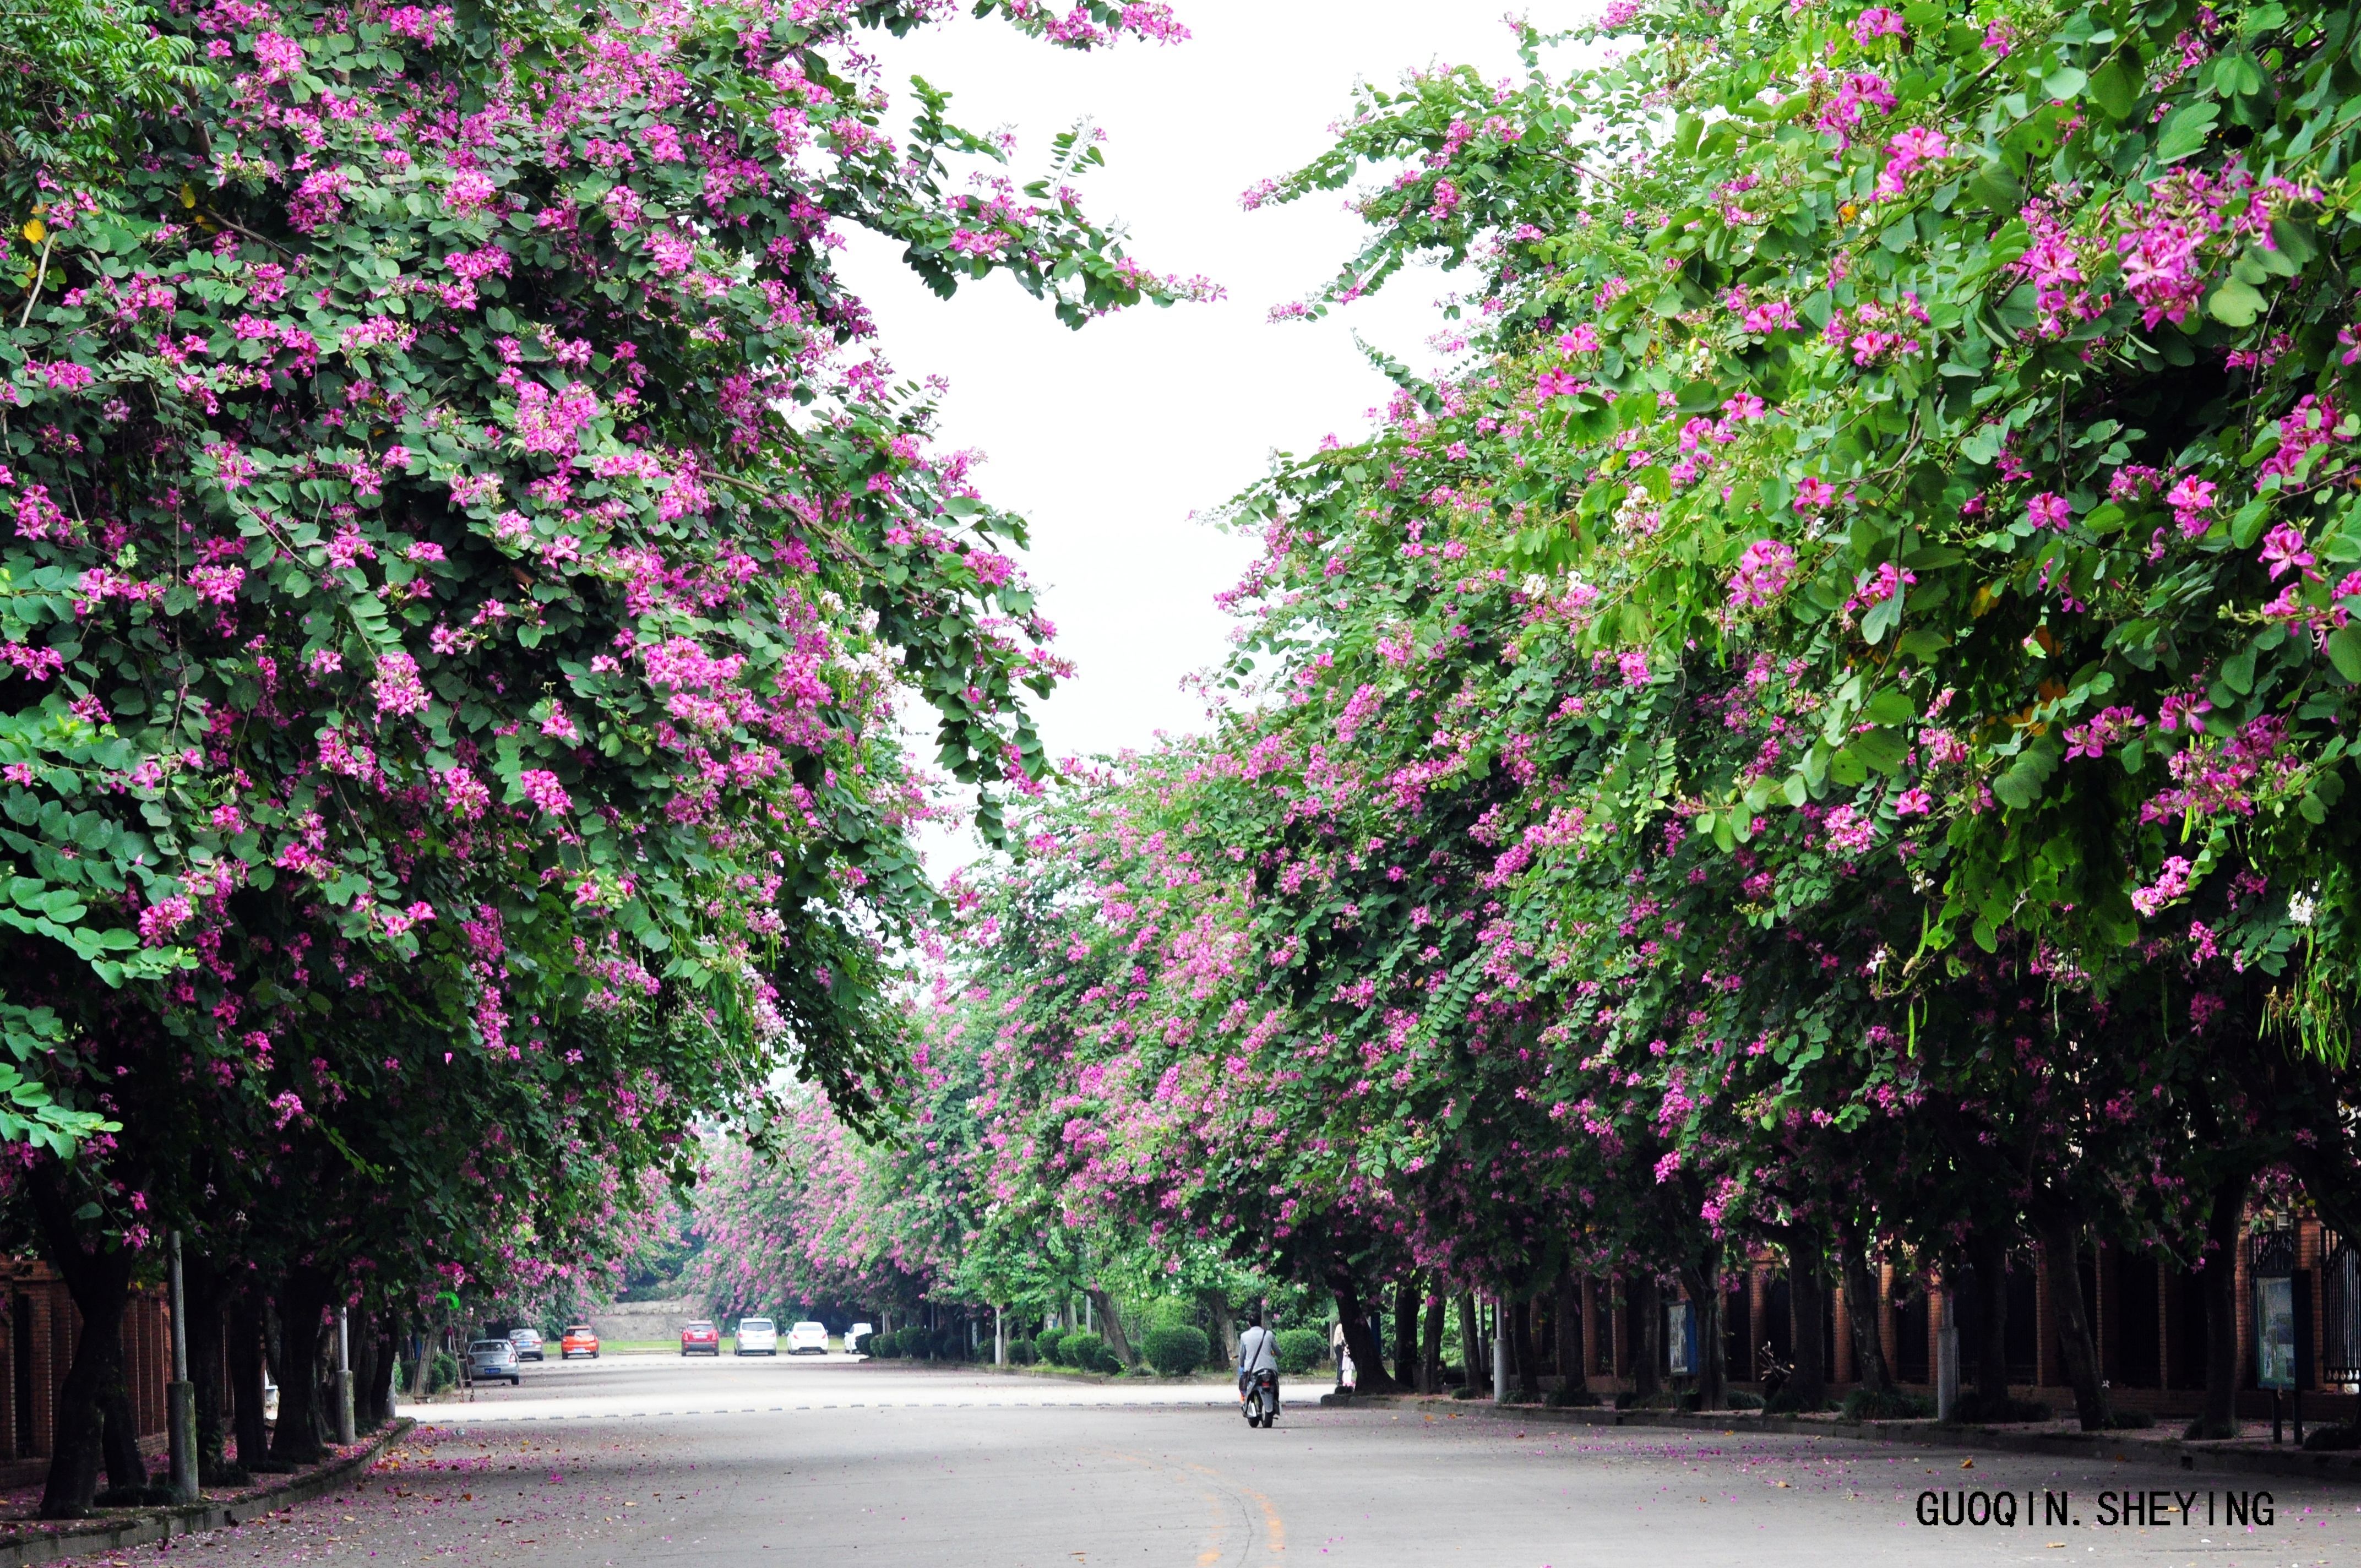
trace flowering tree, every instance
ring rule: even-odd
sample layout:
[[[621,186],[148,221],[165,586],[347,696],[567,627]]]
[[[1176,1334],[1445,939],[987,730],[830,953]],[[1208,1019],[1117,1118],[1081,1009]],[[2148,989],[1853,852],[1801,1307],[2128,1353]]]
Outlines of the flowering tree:
[[[522,34],[443,7],[219,2],[159,19],[164,55],[203,63],[117,105],[100,161],[21,165],[38,208],[18,240],[27,291],[6,334],[0,480],[15,524],[5,554],[6,931],[14,976],[5,1001],[20,1113],[0,1131],[53,1146],[26,1175],[57,1257],[122,1256],[155,1221],[206,1212],[217,1189],[193,1154],[227,1135],[240,1180],[315,1193],[405,1170],[434,1219],[477,1221],[504,1249],[615,1201],[648,1162],[673,1163],[686,1116],[749,1105],[786,1065],[861,1117],[897,1054],[888,948],[932,902],[904,834],[926,786],[896,749],[892,705],[906,687],[937,709],[942,765],[986,789],[1043,771],[1022,701],[1061,668],[1011,557],[1024,532],[929,444],[931,405],[862,345],[869,322],[830,263],[841,223],[891,235],[934,286],[1005,271],[1069,320],[1202,291],[1143,272],[1059,183],[1091,155],[1069,139],[1046,181],[1019,189],[929,90],[897,134],[858,32],[919,25],[929,7],[686,4],[533,20]],[[291,1229],[257,1246],[312,1281],[282,1301],[312,1312],[362,1258],[462,1279],[488,1259],[277,1207]],[[1065,47],[1180,34],[1160,7],[1090,5],[1062,17],[1017,3],[987,7]],[[50,1510],[86,1504],[98,1416],[71,1379]],[[495,1080],[509,1141],[467,1116],[432,1120]],[[93,1323],[127,1271],[111,1263],[75,1288]],[[62,1157],[104,1117],[119,1123],[95,1162]]]

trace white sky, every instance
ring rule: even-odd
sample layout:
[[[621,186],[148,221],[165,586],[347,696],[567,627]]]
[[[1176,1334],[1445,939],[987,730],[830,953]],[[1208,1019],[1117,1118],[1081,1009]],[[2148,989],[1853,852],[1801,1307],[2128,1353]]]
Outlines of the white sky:
[[[940,302],[900,265],[894,247],[860,234],[846,258],[847,277],[873,310],[884,352],[901,378],[948,377],[942,445],[988,454],[976,479],[989,499],[1030,519],[1034,545],[1025,565],[1078,673],[1039,713],[1051,756],[1111,752],[1200,724],[1202,706],[1180,682],[1221,659],[1230,624],[1211,601],[1252,558],[1252,543],[1195,520],[1264,472],[1272,450],[1308,451],[1331,431],[1350,439],[1392,389],[1353,346],[1354,333],[1414,366],[1433,363],[1425,340],[1443,324],[1433,304],[1452,284],[1432,269],[1401,274],[1380,294],[1315,323],[1268,323],[1269,306],[1304,297],[1355,251],[1365,232],[1336,192],[1246,214],[1236,200],[1248,186],[1306,163],[1331,144],[1326,127],[1347,112],[1356,79],[1390,86],[1411,67],[1467,63],[1495,80],[1519,70],[1499,0],[1179,0],[1191,42],[1076,54],[1025,40],[1004,24],[966,17],[876,49],[903,120],[912,73],[953,94],[952,120],[977,131],[1009,126],[1021,138],[1011,166],[1020,183],[1042,171],[1053,135],[1086,116],[1106,130],[1105,165],[1080,181],[1093,216],[1126,222],[1130,254],[1159,271],[1208,276],[1229,291],[1224,302],[1131,311],[1071,333],[1013,283],[997,278]],[[1543,25],[1565,27],[1596,8],[1575,0],[1536,0],[1530,12]],[[939,840],[937,865],[966,855]]]

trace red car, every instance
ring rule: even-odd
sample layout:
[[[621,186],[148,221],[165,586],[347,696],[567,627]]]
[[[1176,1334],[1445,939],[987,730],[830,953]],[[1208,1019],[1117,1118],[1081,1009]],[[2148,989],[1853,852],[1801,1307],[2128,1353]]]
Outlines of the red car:
[[[586,1324],[568,1326],[561,1341],[561,1361],[569,1360],[578,1355],[586,1355],[595,1359],[599,1357],[599,1339],[591,1327]]]
[[[700,1321],[689,1323],[682,1329],[680,1335],[680,1354],[685,1356],[694,1354],[708,1354],[719,1357],[720,1335],[715,1322]]]

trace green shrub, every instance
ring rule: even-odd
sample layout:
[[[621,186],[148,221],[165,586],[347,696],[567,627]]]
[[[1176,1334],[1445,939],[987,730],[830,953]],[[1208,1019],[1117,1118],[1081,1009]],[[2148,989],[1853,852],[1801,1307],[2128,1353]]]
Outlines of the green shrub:
[[[1601,1406],[1602,1401],[1600,1396],[1585,1388],[1563,1387],[1550,1391],[1543,1399],[1546,1405],[1554,1408],[1590,1408]]]
[[[2109,1410],[2103,1423],[2106,1430],[2145,1430],[2155,1426],[2155,1418],[2150,1412],[2135,1409]]]
[[[1050,1328],[1037,1337],[1035,1343],[1041,1362],[1046,1365],[1071,1365],[1064,1351],[1064,1341],[1072,1331],[1062,1328]]]
[[[1167,1296],[1151,1300],[1141,1310],[1139,1316],[1144,1345],[1146,1333],[1160,1328],[1195,1327],[1197,1323],[1198,1309],[1195,1303],[1181,1298]]]
[[[2343,1452],[2361,1448],[2361,1424],[2333,1424],[2315,1428],[2306,1433],[2302,1448],[2307,1452]]]
[[[1211,1347],[1207,1334],[1192,1325],[1155,1326],[1147,1331],[1142,1347],[1145,1357],[1159,1375],[1183,1377],[1206,1364]]]
[[[1731,1391],[1727,1398],[1727,1407],[1733,1410],[1761,1410],[1765,1402],[1759,1394],[1744,1391]]]
[[[2051,1413],[2048,1405],[2011,1396],[1988,1404],[1974,1390],[1961,1390],[1955,1406],[1951,1420],[1959,1424],[1993,1424],[2048,1421]]]
[[[1931,1398],[1897,1390],[1874,1391],[1856,1388],[1845,1397],[1841,1409],[1844,1420],[1857,1421],[1929,1419],[1936,1413]]]
[[[1007,1350],[1009,1364],[1016,1365],[1032,1365],[1038,1360],[1037,1343],[1031,1340],[1020,1338],[1010,1342]]]
[[[428,1376],[428,1393],[437,1393],[456,1386],[459,1379],[459,1365],[456,1356],[449,1352],[437,1350],[429,1364]]]
[[[1310,1372],[1325,1359],[1328,1348],[1327,1337],[1320,1332],[1305,1329],[1279,1330],[1276,1336],[1278,1356],[1281,1372],[1290,1376],[1301,1376]]]
[[[1077,1331],[1065,1336],[1061,1343],[1062,1358],[1065,1364],[1085,1372],[1110,1373],[1122,1371],[1122,1365],[1098,1334]]]

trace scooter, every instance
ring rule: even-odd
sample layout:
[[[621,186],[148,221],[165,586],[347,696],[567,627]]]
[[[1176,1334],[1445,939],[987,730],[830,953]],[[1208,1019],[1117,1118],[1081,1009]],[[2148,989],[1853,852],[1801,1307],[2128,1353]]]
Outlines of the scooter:
[[[1242,1411],[1250,1427],[1258,1426],[1268,1430],[1273,1423],[1279,1408],[1278,1373],[1266,1368],[1250,1375],[1246,1390],[1241,1395]]]
[[[1762,1368],[1761,1379],[1763,1398],[1766,1405],[1776,1398],[1793,1374],[1793,1365],[1778,1360],[1770,1343],[1766,1341],[1758,1354]]]

